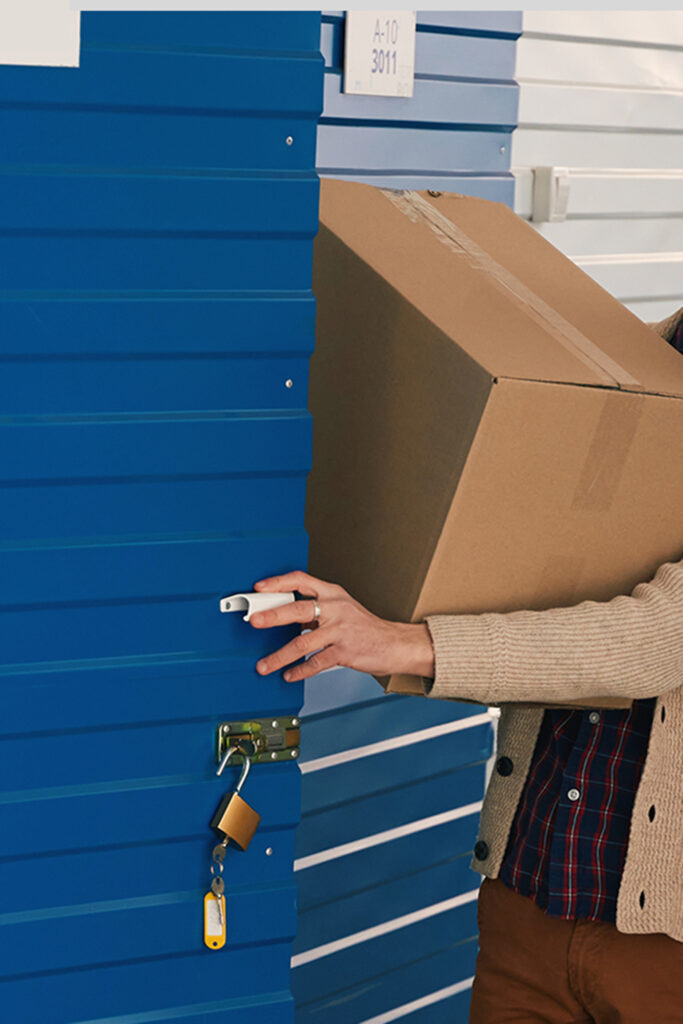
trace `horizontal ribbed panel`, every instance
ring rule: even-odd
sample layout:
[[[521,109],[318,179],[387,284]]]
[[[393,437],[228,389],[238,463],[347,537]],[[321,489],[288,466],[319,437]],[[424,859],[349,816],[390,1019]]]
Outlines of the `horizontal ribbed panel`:
[[[0,743],[0,929],[3,1019],[30,1024],[140,1024],[144,1021],[292,1024],[289,965],[296,918],[294,831],[300,815],[300,775],[295,763],[254,767],[246,795],[263,818],[249,851],[226,853],[227,946],[211,953],[203,944],[203,896],[210,886],[211,816],[239,769],[215,777],[215,729],[221,720],[297,714],[302,688],[255,675],[256,659],[293,635],[291,627],[259,635],[237,616],[219,614],[219,597],[252,587],[256,578],[305,564],[304,497],[311,452],[311,421],[306,406],[308,360],[315,339],[310,250],[317,227],[318,184],[314,169],[316,122],[323,98],[318,15],[303,14],[83,14],[80,68],[0,68],[0,124],[4,151],[0,200],[0,478],[3,500],[0,588],[2,735]]]
[[[344,18],[340,13],[323,14],[322,47],[325,63],[325,103],[319,131],[317,161],[321,174],[346,177],[384,187],[454,191],[512,203],[512,182],[509,175],[510,135],[517,122],[517,87],[514,81],[515,40],[522,27],[518,12],[418,12],[414,94],[410,99],[348,95],[342,92]]]
[[[293,986],[297,1004],[297,1021],[329,1020],[343,1024],[360,1022],[421,997],[443,985],[445,960],[450,960],[450,982],[470,977],[476,946],[476,890],[479,881],[469,868],[470,852],[476,837],[486,764],[491,751],[492,729],[485,708],[382,694],[374,680],[359,673],[343,670],[308,681],[304,708],[303,815],[296,836],[299,924],[295,947]],[[468,994],[459,1002],[465,1014]]]
[[[585,271],[645,321],[663,318],[683,303],[683,276],[681,272],[681,175],[683,171],[683,60],[683,13],[674,11],[632,12],[567,12],[531,11],[524,14],[524,34],[519,42],[517,71],[520,84],[520,125],[513,142],[513,165],[517,180],[515,208],[524,218],[532,215],[534,166],[560,166],[568,169],[569,193],[566,222],[534,224],[547,239],[577,261]]]
[[[454,962],[458,962],[473,977],[477,947],[471,936],[466,936],[469,929],[476,931],[476,923],[473,919],[473,904],[467,904],[461,909],[443,917],[452,935],[459,934],[465,936],[443,950],[398,966],[369,981],[336,992],[330,996],[300,1008],[297,1015],[303,1021],[318,1021],[322,1015],[331,1024],[347,1024],[350,1012],[360,1022],[371,1024],[385,1024],[404,1017],[413,1024],[442,1024],[446,1021],[465,1024],[468,1018],[471,981],[467,978],[458,983],[452,983]],[[448,995],[454,989],[461,989],[454,994]]]

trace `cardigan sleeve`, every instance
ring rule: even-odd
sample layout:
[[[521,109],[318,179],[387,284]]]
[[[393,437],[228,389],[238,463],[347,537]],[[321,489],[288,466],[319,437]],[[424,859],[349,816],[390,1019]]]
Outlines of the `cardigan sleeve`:
[[[651,581],[638,584],[630,595],[619,596],[607,602],[585,601],[573,607],[546,610],[472,615],[432,615],[425,617],[435,651],[435,680],[425,680],[425,691],[429,697],[471,700],[486,704],[521,702],[544,703],[593,697],[597,694],[635,699],[657,696],[683,684],[683,561],[662,564]]]

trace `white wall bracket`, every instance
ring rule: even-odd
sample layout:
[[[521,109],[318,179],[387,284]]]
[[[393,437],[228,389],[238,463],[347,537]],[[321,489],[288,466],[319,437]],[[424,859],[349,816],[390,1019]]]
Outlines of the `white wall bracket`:
[[[570,178],[568,169],[561,167],[535,167],[534,172],[534,179],[532,213],[531,218],[533,222],[557,222],[566,220],[570,188]]]

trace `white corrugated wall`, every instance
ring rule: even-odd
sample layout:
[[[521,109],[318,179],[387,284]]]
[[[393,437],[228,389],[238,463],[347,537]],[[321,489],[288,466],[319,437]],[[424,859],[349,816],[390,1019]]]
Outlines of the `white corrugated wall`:
[[[521,87],[518,131],[513,134],[512,165],[516,178],[515,211],[528,219],[531,215],[535,166],[558,166],[568,169],[569,195],[566,221],[535,223],[539,231],[644,320],[658,319],[683,304],[683,11],[527,11],[523,17],[523,36],[518,40],[517,77]]]

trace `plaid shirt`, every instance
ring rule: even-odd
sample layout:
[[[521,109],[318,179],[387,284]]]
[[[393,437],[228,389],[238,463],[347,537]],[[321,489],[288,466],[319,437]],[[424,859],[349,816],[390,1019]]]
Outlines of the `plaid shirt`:
[[[655,699],[635,701],[629,710],[591,711],[546,710],[528,776],[514,820],[500,874],[501,880],[515,891],[531,898],[552,917],[615,921],[617,896],[627,849],[631,813],[646,754]],[[505,771],[505,759],[501,757],[497,767]]]
[[[615,923],[618,892],[627,850],[633,806],[647,751],[655,700],[636,700],[628,711],[586,711],[546,710],[527,778],[513,822],[499,878],[514,891],[533,899],[549,916],[567,919],[581,918]],[[683,321],[670,341],[674,348],[683,353]],[[510,760],[502,756],[495,767],[504,775],[513,769]]]

